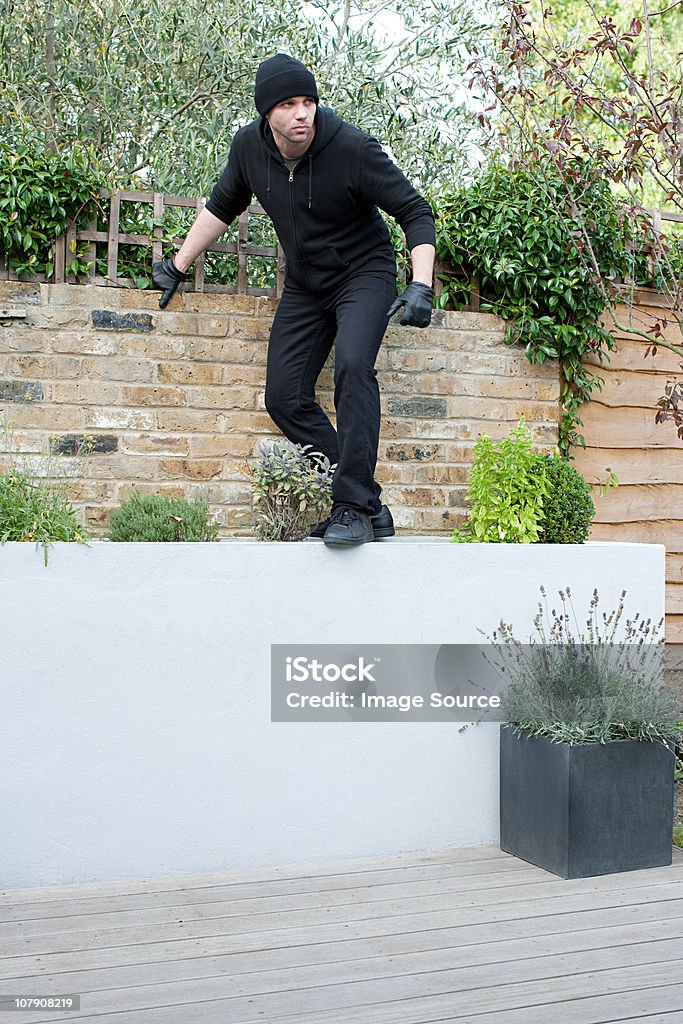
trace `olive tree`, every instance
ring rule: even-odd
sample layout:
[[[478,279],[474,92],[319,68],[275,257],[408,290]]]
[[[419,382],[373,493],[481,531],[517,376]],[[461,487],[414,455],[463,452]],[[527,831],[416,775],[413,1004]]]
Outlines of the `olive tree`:
[[[225,159],[235,129],[254,117],[253,84],[257,63],[277,51],[289,52],[315,70],[322,100],[387,145],[406,172],[424,187],[443,176],[458,177],[465,173],[468,143],[479,129],[466,107],[462,76],[474,46],[486,47],[486,18],[468,4],[445,0],[309,0],[141,0],[136,4],[121,0],[0,0],[0,100],[4,112],[1,131],[5,140],[25,131],[41,134],[49,151],[64,151],[76,143],[93,147],[106,169],[126,186],[135,181],[169,192],[206,193]]]

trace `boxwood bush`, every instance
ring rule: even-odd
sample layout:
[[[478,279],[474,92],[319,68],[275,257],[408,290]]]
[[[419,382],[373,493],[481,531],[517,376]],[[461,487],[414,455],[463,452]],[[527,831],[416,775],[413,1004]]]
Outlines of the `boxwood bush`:
[[[533,434],[522,418],[516,427],[496,443],[487,434],[481,434],[475,443],[467,496],[469,510],[463,527],[454,529],[452,539],[457,542],[494,543],[583,543],[588,536],[595,511],[588,484],[570,460],[556,451],[550,454],[533,451]]]
[[[570,460],[557,454],[539,454],[536,461],[544,473],[547,485],[543,503],[543,511],[539,531],[539,542],[544,543],[570,544],[583,543],[588,537],[595,512],[595,507],[591,497],[589,485]]]

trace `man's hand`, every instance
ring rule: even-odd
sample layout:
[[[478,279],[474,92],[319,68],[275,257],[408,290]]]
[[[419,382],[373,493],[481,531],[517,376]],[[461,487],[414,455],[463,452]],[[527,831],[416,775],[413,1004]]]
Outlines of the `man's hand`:
[[[404,310],[399,324],[406,326],[428,327],[430,325],[433,303],[433,290],[430,286],[420,282],[412,282],[401,295],[394,302],[386,314],[389,319],[403,306]]]
[[[163,292],[159,302],[159,308],[164,309],[177,289],[179,284],[186,279],[186,275],[177,269],[172,257],[165,260],[156,262],[152,268],[152,280],[155,287]]]

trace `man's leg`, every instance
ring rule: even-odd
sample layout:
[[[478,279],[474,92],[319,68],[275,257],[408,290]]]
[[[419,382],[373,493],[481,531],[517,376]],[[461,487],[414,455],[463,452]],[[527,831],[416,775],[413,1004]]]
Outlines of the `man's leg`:
[[[325,307],[317,296],[304,290],[286,287],[281,298],[273,323],[268,350],[265,402],[268,413],[286,437],[293,443],[312,446],[312,451],[321,452],[334,464],[339,458],[337,434],[329,419],[315,400],[315,384],[329,354],[334,340],[336,325],[333,311]]]
[[[351,279],[340,289],[335,302],[337,329],[335,352],[335,400],[339,454],[338,466],[333,479],[333,496],[335,505],[349,505],[369,516],[377,513],[381,506],[381,488],[374,480],[380,428],[380,401],[375,364],[380,345],[388,324],[386,313],[396,294],[395,281],[389,274],[369,273]]]

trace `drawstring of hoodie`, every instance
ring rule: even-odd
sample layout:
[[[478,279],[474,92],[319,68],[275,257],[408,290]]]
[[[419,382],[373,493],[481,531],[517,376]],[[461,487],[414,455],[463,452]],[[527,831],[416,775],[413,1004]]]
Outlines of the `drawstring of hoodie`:
[[[271,189],[271,156],[268,152],[267,173],[267,196],[269,196]]]

